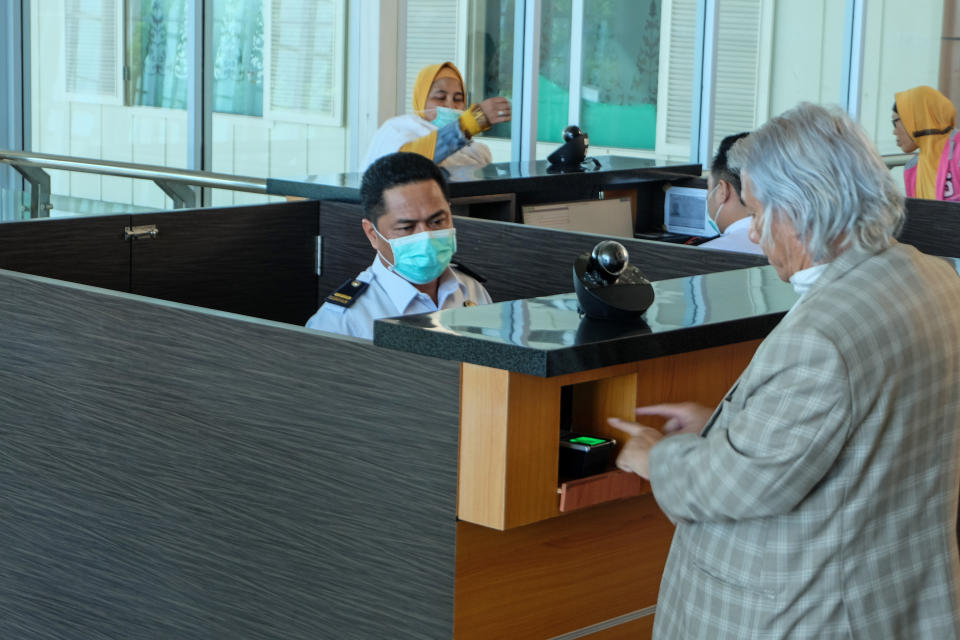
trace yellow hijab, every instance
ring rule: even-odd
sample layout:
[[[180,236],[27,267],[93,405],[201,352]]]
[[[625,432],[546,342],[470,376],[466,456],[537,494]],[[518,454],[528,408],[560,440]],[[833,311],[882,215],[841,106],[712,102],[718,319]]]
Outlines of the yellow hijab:
[[[895,94],[895,104],[900,118],[905,128],[914,140],[919,149],[916,183],[916,198],[937,199],[936,184],[941,155],[953,129],[956,110],[950,100],[937,90],[927,86],[919,86]]]
[[[444,63],[426,66],[420,71],[414,84],[413,97],[412,102],[416,114],[422,118],[425,118],[424,110],[426,106],[426,102],[431,88],[435,80],[442,77],[450,77],[458,80],[462,89],[464,89],[464,84],[462,76],[456,66],[451,62],[444,62]]]

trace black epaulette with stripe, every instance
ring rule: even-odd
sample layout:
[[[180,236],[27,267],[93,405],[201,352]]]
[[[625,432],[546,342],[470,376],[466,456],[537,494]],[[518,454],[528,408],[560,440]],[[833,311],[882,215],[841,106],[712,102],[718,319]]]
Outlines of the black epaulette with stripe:
[[[333,292],[326,297],[325,301],[343,307],[349,307],[365,292],[368,287],[369,283],[354,279],[350,279]]]

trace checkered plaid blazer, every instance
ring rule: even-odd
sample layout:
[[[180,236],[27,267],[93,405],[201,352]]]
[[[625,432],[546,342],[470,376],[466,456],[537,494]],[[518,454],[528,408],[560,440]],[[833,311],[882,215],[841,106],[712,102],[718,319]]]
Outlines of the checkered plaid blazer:
[[[759,347],[753,359],[700,434],[664,438],[650,451],[651,482],[658,504],[677,526],[661,585],[653,637],[667,640],[772,638],[941,640],[958,637],[960,618],[957,518],[960,453],[960,278],[947,261],[923,255],[912,247],[897,244],[875,255],[851,249],[836,259]]]

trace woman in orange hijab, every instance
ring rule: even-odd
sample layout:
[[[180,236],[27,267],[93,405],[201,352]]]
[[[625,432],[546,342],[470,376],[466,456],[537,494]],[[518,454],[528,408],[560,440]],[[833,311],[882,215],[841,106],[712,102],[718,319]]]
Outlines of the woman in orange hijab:
[[[908,162],[904,170],[905,189],[908,197],[956,201],[960,200],[959,184],[954,183],[960,176],[960,155],[958,131],[954,129],[955,109],[949,99],[937,90],[927,86],[920,86],[896,94],[893,115],[894,134],[900,149],[907,154],[919,150],[919,154]]]
[[[466,107],[464,85],[461,74],[452,62],[426,66],[419,73],[414,86],[413,99],[414,114],[401,115],[387,120],[376,133],[360,170],[363,170],[378,158],[397,151],[406,151],[418,153],[445,167],[465,165],[487,165],[492,159],[487,146],[473,141],[472,137],[496,124],[509,121],[511,117],[510,101],[503,97],[494,97]]]

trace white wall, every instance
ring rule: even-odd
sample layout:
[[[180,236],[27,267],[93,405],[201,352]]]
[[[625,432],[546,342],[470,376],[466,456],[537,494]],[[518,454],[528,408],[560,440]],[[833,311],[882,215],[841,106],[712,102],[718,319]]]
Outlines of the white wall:
[[[884,155],[902,153],[896,146],[891,123],[894,93],[920,85],[938,86],[943,6],[943,0],[885,0],[881,2],[867,2],[866,35],[864,58],[862,102],[860,121]]]
[[[898,153],[890,122],[894,93],[921,84],[936,86],[938,81],[943,0],[872,0],[866,3],[864,55],[860,121],[883,154]],[[777,0],[775,7],[772,47],[771,97],[768,117],[776,115],[803,101],[837,105],[842,99],[844,29],[846,22],[846,2],[838,0]]]

